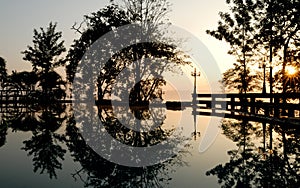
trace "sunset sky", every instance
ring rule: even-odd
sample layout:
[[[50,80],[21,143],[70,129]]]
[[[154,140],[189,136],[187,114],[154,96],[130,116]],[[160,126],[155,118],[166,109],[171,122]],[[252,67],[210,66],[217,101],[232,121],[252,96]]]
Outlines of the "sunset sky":
[[[74,22],[81,22],[84,15],[96,11],[109,3],[109,0],[90,0],[86,1],[74,0],[42,0],[44,1],[28,0],[24,1],[18,0],[0,1],[0,21],[1,25],[0,34],[0,56],[6,59],[9,72],[13,70],[30,70],[31,66],[29,62],[23,61],[21,51],[25,50],[27,45],[32,45],[33,28],[46,27],[50,21],[58,22],[58,30],[63,31],[63,38],[67,47],[72,43],[73,39],[78,37],[73,30],[70,29]],[[226,53],[229,46],[205,34],[205,29],[212,29],[216,28],[218,18],[218,12],[227,8],[224,0],[213,0],[209,1],[201,0],[169,0],[173,4],[172,11],[169,16],[172,23],[187,30],[192,33],[205,43],[214,56],[220,66],[221,70],[225,70],[231,64],[232,58]]]
[[[0,1],[0,21],[1,25],[0,34],[0,56],[4,58],[7,62],[8,74],[13,70],[21,71],[24,70],[31,70],[31,63],[23,61],[21,51],[27,50],[27,45],[32,45],[33,33],[33,28],[47,27],[50,21],[59,23],[57,30],[62,32],[67,50],[74,39],[80,36],[70,29],[75,22],[80,23],[83,19],[83,15],[89,14],[98,10],[108,4],[110,0],[90,0],[86,1],[74,0],[42,0],[44,1],[30,0],[22,1],[20,0]],[[172,4],[172,10],[169,16],[170,21],[176,26],[183,28],[195,36],[205,44],[217,62],[222,73],[231,66],[234,59],[227,54],[228,46],[226,43],[219,41],[204,32],[208,29],[216,29],[219,18],[218,12],[228,9],[225,0],[213,0],[209,1],[201,0],[169,0]]]

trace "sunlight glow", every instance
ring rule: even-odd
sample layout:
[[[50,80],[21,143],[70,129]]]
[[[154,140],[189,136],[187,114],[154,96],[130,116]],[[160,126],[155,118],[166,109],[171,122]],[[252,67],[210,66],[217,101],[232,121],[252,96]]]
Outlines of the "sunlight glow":
[[[293,66],[287,66],[286,68],[286,72],[288,76],[293,76],[297,73],[297,69]]]

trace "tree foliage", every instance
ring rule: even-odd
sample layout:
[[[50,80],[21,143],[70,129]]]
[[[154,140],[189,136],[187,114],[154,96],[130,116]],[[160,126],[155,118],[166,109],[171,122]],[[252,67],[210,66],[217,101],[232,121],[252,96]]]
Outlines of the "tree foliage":
[[[234,68],[231,68],[224,72],[223,74],[222,83],[227,87],[225,88],[229,91],[237,91],[240,93],[244,93],[248,92],[253,91],[260,88],[258,84],[259,83],[257,79],[258,78],[260,78],[259,75],[254,75],[251,71],[250,67],[246,67],[246,71],[245,68],[243,65],[236,63],[234,63]]]
[[[174,134],[173,129],[166,129],[162,126],[154,127],[150,132],[143,132],[135,131],[126,127],[115,117],[114,112],[110,109],[99,109],[99,117],[105,128],[104,130],[96,126],[84,126],[84,130],[80,130],[75,125],[76,123],[74,117],[70,118],[67,124],[66,130],[67,146],[74,160],[80,163],[82,168],[72,175],[75,178],[79,178],[83,181],[85,186],[102,187],[166,187],[171,179],[170,174],[174,172],[176,168],[187,166],[187,162],[184,160],[185,152],[181,152],[167,161],[159,163],[154,165],[141,167],[130,167],[117,164],[98,155],[82,138],[82,133],[87,134],[93,133],[91,136],[91,140],[95,140],[97,144],[103,147],[107,144],[105,139],[99,139],[99,133],[106,130],[115,140],[129,146],[138,147],[149,147],[160,143]],[[141,109],[131,112],[141,119],[148,120],[146,119],[155,118],[151,122],[159,122],[163,123],[165,117],[163,114],[163,109],[157,108],[151,113],[146,109]],[[131,118],[126,112],[123,118],[124,121],[129,122]],[[167,153],[172,152],[172,149],[166,149],[161,152]],[[131,155],[130,151],[121,156]],[[128,109],[121,107],[123,112],[128,110]],[[113,145],[106,149],[115,149]],[[144,126],[149,126],[153,123],[148,124]],[[155,156],[159,159],[160,155]],[[89,114],[81,114],[85,116]],[[183,139],[181,136],[177,138]],[[86,174],[86,176],[81,175]]]
[[[255,124],[245,121],[227,120],[223,122],[221,127],[224,135],[229,139],[236,143],[237,148],[227,152],[230,158],[227,163],[217,165],[212,169],[206,172],[206,175],[213,175],[217,176],[219,184],[223,187],[294,187],[299,187],[299,165],[297,164],[299,161],[299,151],[297,150],[298,146],[299,137],[295,130],[286,129],[286,125],[279,126],[271,125],[275,127],[272,131],[279,135],[275,138],[277,139],[269,140],[271,132],[265,130],[260,124]],[[271,142],[274,144],[272,148],[264,142]],[[262,143],[257,140],[263,140],[263,143]]]
[[[281,70],[276,73],[276,80],[279,90],[286,92],[287,88],[286,81],[287,77],[286,66],[293,64],[295,60],[299,62],[299,45],[294,45],[299,43],[300,31],[300,0],[291,0],[283,1],[277,0],[273,1],[267,0],[261,0],[257,2],[259,11],[260,10],[259,14],[256,14],[255,20],[257,21],[256,28],[258,31],[257,38],[259,39],[258,43],[269,48],[270,53],[269,58],[272,66],[281,66]]]
[[[57,24],[52,24],[54,23],[50,22],[49,25],[46,30],[44,28],[40,28],[40,31],[34,29],[33,44],[33,46],[28,46],[28,49],[22,52],[24,55],[23,59],[32,63],[33,71],[38,72],[46,73],[61,65],[65,64],[65,60],[61,57],[62,53],[66,51],[65,47],[64,46],[64,41],[60,41],[62,34],[61,32],[57,32],[56,29]]]
[[[171,4],[166,0],[122,0],[123,3],[128,16],[131,22],[131,23],[135,23],[141,26],[141,27],[149,36],[154,35],[159,35],[161,31],[159,33],[158,30],[158,26],[169,23],[167,16],[170,11],[170,8]]]
[[[5,82],[7,78],[6,61],[1,57],[0,58],[0,86],[3,85],[4,81]]]
[[[120,8],[120,6],[112,4],[89,16],[85,16],[85,20],[83,23],[87,26],[84,28],[73,28],[81,34],[80,39],[74,41],[72,48],[69,52],[69,62],[67,69],[68,80],[73,81],[77,66],[83,55],[90,45],[106,33],[110,31],[114,32],[114,28],[129,24],[135,24],[141,33],[140,34],[129,32],[128,34],[136,44],[126,47],[114,54],[111,53],[115,47],[113,42],[108,41],[106,46],[105,53],[93,52],[91,57],[87,57],[94,60],[98,58],[103,59],[109,59],[103,68],[102,66],[97,82],[98,90],[98,99],[100,100],[111,95],[112,85],[116,88],[125,86],[129,86],[129,89],[134,86],[134,90],[130,91],[122,89],[120,95],[121,97],[123,91],[131,94],[132,102],[141,102],[149,100],[149,97],[160,98],[159,93],[159,88],[165,83],[162,78],[161,73],[166,70],[172,70],[169,60],[175,61],[175,64],[180,63],[185,64],[184,60],[185,56],[180,55],[180,51],[174,46],[167,44],[171,41],[163,37],[163,31],[158,28],[164,21],[164,17],[167,13],[169,4],[165,1],[124,1],[124,8]],[[127,70],[132,73],[128,75],[127,79],[123,79],[121,83],[115,85],[118,74]],[[148,41],[154,41],[156,42],[140,43],[141,37],[146,37]],[[161,64],[155,64],[155,58],[162,59]],[[111,57],[103,57],[103,54],[109,54]],[[115,37],[117,39],[123,37],[116,34]],[[89,62],[80,62],[84,64]],[[136,84],[131,86],[130,83]]]
[[[16,84],[23,89],[29,89],[34,90],[36,85],[38,81],[38,75],[34,72],[29,72],[25,71],[19,72],[13,71],[13,72],[9,77],[9,81]]]
[[[24,72],[12,75],[12,78],[22,86],[26,87],[26,85],[32,90],[39,90],[39,102],[46,101],[45,99],[59,99],[63,98],[65,96],[64,91],[65,82],[63,81],[61,77],[54,69],[60,66],[65,64],[66,60],[62,56],[66,50],[64,46],[64,41],[61,42],[62,32],[56,31],[57,24],[50,22],[47,28],[48,29],[40,28],[40,31],[34,29],[33,46],[28,46],[28,49],[22,52],[24,55],[23,59],[32,63],[33,71],[32,73]]]
[[[66,68],[67,74],[67,78],[69,82],[72,82],[74,78],[78,64],[86,51],[93,43],[103,35],[117,27],[128,24],[130,23],[127,17],[125,12],[116,5],[112,4],[100,10],[89,15],[85,15],[83,21],[77,29],[76,26],[76,22],[72,28],[81,35],[79,39],[75,39],[68,53],[68,60]]]
[[[223,40],[230,44],[230,49],[228,53],[235,56],[237,63],[234,63],[234,68],[230,69],[224,73],[223,78],[223,83],[226,84],[227,88],[236,88],[240,93],[245,93],[254,89],[252,86],[256,76],[250,74],[250,67],[255,60],[254,35],[254,26],[252,22],[253,18],[252,12],[254,11],[256,7],[252,0],[248,1],[227,1],[230,7],[230,13],[226,12],[220,12],[219,14],[221,19],[222,20],[218,22],[218,26],[217,30],[207,30],[207,33],[212,36],[219,40]]]
[[[281,66],[281,70],[275,74],[276,77],[277,89],[285,92],[287,88],[285,80],[287,75],[285,69],[287,65],[299,62],[299,38],[300,34],[299,30],[300,19],[299,12],[300,2],[297,0],[289,0],[285,1],[275,0],[228,0],[225,2],[229,5],[230,12],[219,12],[221,20],[218,23],[218,28],[215,30],[208,30],[207,33],[219,40],[223,40],[232,46],[228,53],[233,55],[237,58],[237,62],[235,64],[235,73],[233,73],[234,77],[228,77],[227,73],[223,78],[230,81],[224,81],[231,84],[234,84],[228,87],[243,87],[243,91],[251,90],[251,81],[255,81],[251,77],[251,72],[255,72],[252,66],[259,67],[260,64],[265,63],[262,61],[269,59],[270,66]],[[235,78],[240,76],[240,80]]]

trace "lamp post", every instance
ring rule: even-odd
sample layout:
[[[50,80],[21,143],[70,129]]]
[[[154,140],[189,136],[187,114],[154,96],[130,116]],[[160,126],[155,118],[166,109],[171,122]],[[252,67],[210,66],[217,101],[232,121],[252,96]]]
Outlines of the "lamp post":
[[[270,102],[271,104],[273,100],[272,99],[273,87],[272,89],[273,84],[272,71],[273,67],[271,65],[268,67],[266,68],[270,68]]]
[[[190,75],[194,77],[194,87],[192,97],[193,95],[193,99],[192,103],[193,101],[193,106],[196,106],[197,90],[196,92],[197,78],[198,77],[202,76],[201,75],[201,74],[199,71],[198,74],[196,68],[194,68],[194,72],[190,73],[192,74]]]
[[[200,138],[200,132],[197,132],[197,122],[196,124],[197,116],[196,112],[197,104],[197,93],[196,89],[197,83],[197,77],[200,77],[201,75],[201,74],[199,71],[198,73],[195,67],[194,70],[190,75],[194,77],[194,87],[192,96],[193,98],[192,105],[193,109],[194,131],[192,134],[194,138],[195,141],[197,137],[197,134]]]
[[[266,70],[266,66],[264,63],[263,65],[263,86],[262,93],[265,94],[266,94],[266,71],[265,68]]]
[[[270,66],[266,67],[265,62],[264,62],[262,66],[263,70],[263,78],[264,76],[263,84],[263,88],[262,93],[265,94],[266,94],[266,68],[269,68],[270,70],[270,75],[269,79],[270,85],[270,105],[273,101],[272,96],[273,91],[272,87],[273,83],[272,75],[273,67],[272,68],[271,63],[270,61]],[[266,149],[265,142],[266,123],[265,122],[261,123],[263,124],[263,145],[264,143],[263,147],[264,153]],[[272,128],[273,128],[272,124],[270,124],[270,148],[272,151]]]
[[[266,94],[266,68],[269,68],[270,69],[269,73],[270,72],[269,80],[270,86],[270,94],[274,93],[273,92],[273,86],[272,88],[273,84],[273,80],[272,77],[273,67],[271,66],[269,66],[267,67],[264,62],[260,68],[263,68],[263,84],[262,93],[265,94]],[[270,102],[272,103],[272,99]]]

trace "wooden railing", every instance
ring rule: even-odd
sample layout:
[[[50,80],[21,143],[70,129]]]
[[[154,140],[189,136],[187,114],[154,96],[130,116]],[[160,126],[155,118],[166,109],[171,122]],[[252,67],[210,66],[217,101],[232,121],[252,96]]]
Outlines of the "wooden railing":
[[[300,93],[295,93],[281,94],[277,93],[273,94],[250,93],[246,94],[198,94],[196,99],[197,103],[193,105],[194,109],[193,114],[207,115],[222,116],[232,118],[246,118],[260,120],[275,121],[283,121],[283,123],[288,119],[289,121],[292,120],[300,121]]]
[[[24,90],[12,89],[10,90],[0,90],[0,104],[14,103],[19,102],[23,99],[25,99],[25,97],[31,92],[28,90]]]

